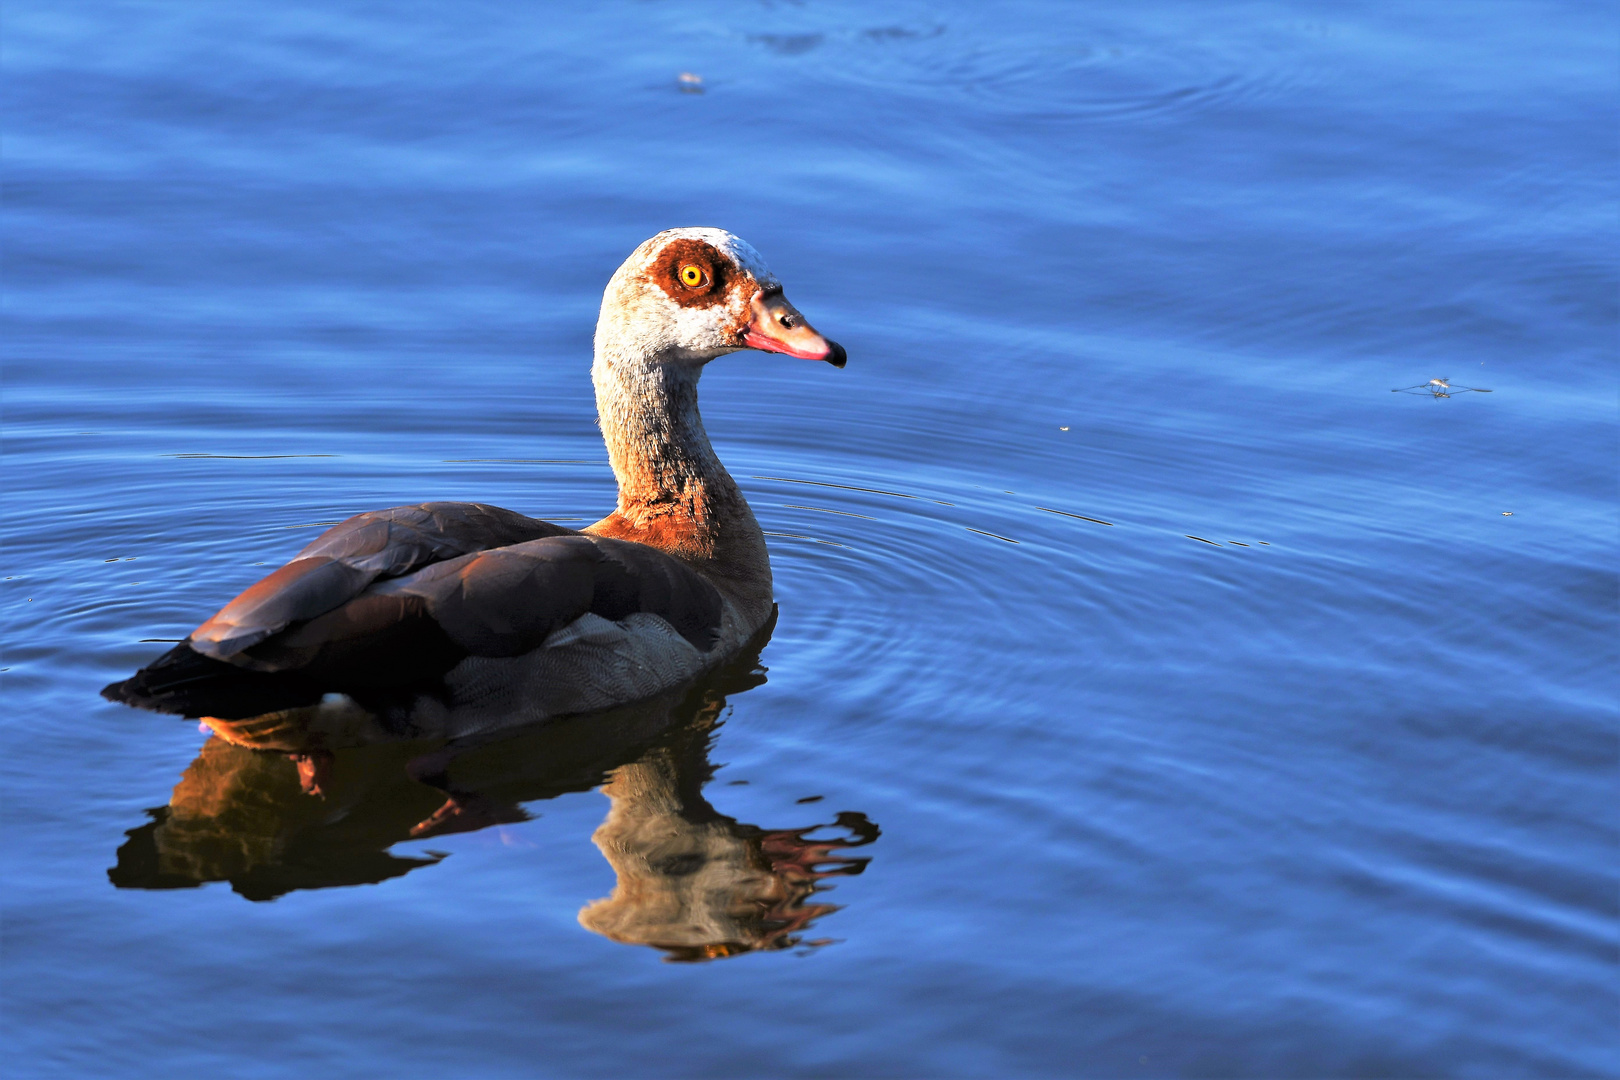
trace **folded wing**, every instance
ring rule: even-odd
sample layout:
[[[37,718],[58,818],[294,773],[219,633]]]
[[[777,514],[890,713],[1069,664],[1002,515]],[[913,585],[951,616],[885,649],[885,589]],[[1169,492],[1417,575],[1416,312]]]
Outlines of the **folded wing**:
[[[190,635],[190,646],[201,655],[228,661],[295,623],[315,618],[356,597],[373,582],[402,576],[429,565],[471,553],[545,537],[572,534],[572,530],[486,504],[444,502],[394,508],[356,515],[321,534],[288,563],[238,596]]]
[[[362,514],[326,532],[283,567],[241,594],[173,651],[103,694],[131,704],[192,715],[226,715],[214,706],[240,713],[268,693],[272,709],[319,699],[320,693],[411,686],[433,680],[467,657],[516,657],[541,647],[549,636],[588,613],[617,622],[637,612],[660,616],[702,653],[719,639],[723,600],[711,582],[679,560],[644,545],[592,536],[481,504],[439,503]]]

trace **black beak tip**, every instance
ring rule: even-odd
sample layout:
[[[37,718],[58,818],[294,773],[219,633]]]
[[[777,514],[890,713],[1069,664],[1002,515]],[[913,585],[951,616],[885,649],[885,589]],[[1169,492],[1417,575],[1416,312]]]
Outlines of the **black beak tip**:
[[[847,353],[843,346],[835,342],[829,341],[830,352],[825,360],[836,368],[843,369],[847,363]]]

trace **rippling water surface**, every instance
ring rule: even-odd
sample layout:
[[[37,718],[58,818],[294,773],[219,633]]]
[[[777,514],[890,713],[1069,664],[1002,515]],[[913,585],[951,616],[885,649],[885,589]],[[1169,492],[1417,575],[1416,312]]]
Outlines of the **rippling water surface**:
[[[1616,17],[1605,5],[1199,4],[103,4],[17,2],[5,14],[5,1039],[14,1076],[1613,1075],[1616,1049]],[[714,363],[702,387],[708,429],[770,535],[781,616],[763,656],[681,704],[488,748],[466,765],[508,821],[479,831],[411,839],[438,802],[389,746],[339,755],[322,797],[303,793],[295,764],[96,697],[332,522],[362,510],[434,498],[482,500],[581,525],[613,504],[586,373],[602,285],[640,239],[680,224],[720,224],[755,243],[817,326],[849,347],[847,371],[746,352]],[[659,862],[618,821],[709,855]],[[1391,394],[1438,377],[1491,393]],[[682,888],[702,896],[678,927],[665,916]]]

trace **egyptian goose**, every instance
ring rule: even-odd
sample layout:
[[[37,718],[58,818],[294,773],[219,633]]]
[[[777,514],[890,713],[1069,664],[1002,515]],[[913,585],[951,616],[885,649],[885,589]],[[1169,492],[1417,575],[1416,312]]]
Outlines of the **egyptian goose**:
[[[818,334],[786,298],[759,254],[739,237],[715,228],[664,231],[640,245],[609,280],[597,324],[592,372],[601,427],[619,489],[617,510],[591,526],[577,531],[481,503],[438,502],[363,513],[327,530],[288,563],[239,595],[172,650],[125,681],[104,688],[106,698],[158,711],[230,719],[337,701],[400,716],[432,707],[460,718],[439,733],[456,736],[517,713],[529,719],[592,711],[651,697],[712,668],[734,654],[772,617],[772,579],[765,539],[742,494],[714,453],[698,413],[697,382],[707,361],[746,348],[845,365],[846,350]]]

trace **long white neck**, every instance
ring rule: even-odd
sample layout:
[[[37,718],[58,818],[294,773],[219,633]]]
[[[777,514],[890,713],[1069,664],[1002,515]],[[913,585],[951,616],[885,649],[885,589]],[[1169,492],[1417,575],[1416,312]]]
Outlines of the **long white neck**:
[[[702,422],[696,395],[702,365],[685,362],[654,363],[610,348],[599,350],[592,371],[600,423],[619,490],[619,513],[638,519],[680,512],[699,514],[702,500],[741,500],[740,492],[714,452]]]
[[[748,623],[763,622],[771,605],[771,576],[765,539],[739,488],[717,458],[704,428],[696,399],[702,362],[677,358],[660,362],[640,351],[599,339],[592,371],[600,423],[619,490],[617,512],[590,528],[592,532],[649,544],[696,565],[743,606]]]

